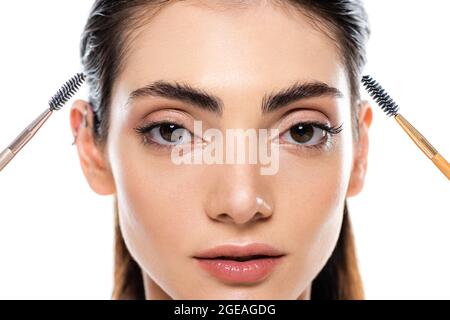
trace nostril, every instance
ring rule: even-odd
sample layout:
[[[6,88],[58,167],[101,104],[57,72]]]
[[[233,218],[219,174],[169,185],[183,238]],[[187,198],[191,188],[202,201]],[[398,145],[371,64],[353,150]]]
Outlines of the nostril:
[[[226,222],[234,220],[226,213],[222,213],[218,215],[216,219],[218,221]]]
[[[252,220],[255,220],[256,221],[264,218],[264,216],[261,212],[257,212],[254,216]]]
[[[222,219],[226,218],[230,218],[229,217],[226,213],[222,213],[218,215],[218,218]]]

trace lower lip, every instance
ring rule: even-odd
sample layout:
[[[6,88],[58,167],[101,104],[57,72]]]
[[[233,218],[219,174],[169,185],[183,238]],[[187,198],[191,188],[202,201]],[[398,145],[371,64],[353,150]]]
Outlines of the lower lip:
[[[274,270],[275,266],[281,262],[282,257],[269,257],[271,258],[258,259],[243,261],[242,262],[233,260],[213,259],[196,259],[199,263],[200,267],[215,277],[228,282],[239,283],[251,283],[260,281],[264,279]]]

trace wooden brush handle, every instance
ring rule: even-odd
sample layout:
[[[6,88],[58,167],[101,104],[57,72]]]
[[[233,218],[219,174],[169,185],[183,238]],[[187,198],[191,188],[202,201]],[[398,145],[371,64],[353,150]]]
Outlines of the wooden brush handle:
[[[450,181],[450,165],[443,156],[441,156],[438,152],[431,160]]]
[[[450,180],[450,165],[427,140],[421,133],[404,118],[400,113],[394,116],[396,120],[408,135],[414,142],[425,154],[446,177]]]

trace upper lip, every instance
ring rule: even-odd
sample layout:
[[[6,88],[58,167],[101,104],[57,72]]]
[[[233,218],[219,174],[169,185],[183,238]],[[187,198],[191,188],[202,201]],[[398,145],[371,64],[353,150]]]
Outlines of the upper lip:
[[[285,253],[269,245],[261,243],[253,243],[246,245],[223,245],[215,247],[197,253],[192,257],[197,258],[204,258],[231,257],[236,257],[259,256],[264,256],[277,257],[284,256]]]

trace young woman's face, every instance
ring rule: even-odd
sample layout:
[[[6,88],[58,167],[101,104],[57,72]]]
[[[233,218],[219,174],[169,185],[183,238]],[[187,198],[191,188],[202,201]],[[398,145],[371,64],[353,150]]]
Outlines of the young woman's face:
[[[97,192],[104,193],[107,182],[118,198],[120,225],[127,247],[144,272],[147,298],[202,299],[288,299],[307,298],[311,283],[331,254],[339,235],[345,198],[359,192],[364,171],[355,172],[354,163],[364,161],[354,150],[351,130],[350,95],[346,74],[335,42],[302,15],[266,4],[230,9],[194,5],[194,1],[183,1],[167,6],[135,33],[121,74],[114,82],[109,133],[104,155],[112,178],[110,183],[85,169],[89,182]],[[226,129],[279,129],[278,154],[278,170],[271,174],[261,175],[262,163],[175,164],[170,148],[194,133],[194,120],[201,121],[203,131],[214,127],[225,135]],[[253,274],[244,279],[238,275],[216,276],[205,270],[194,256],[207,249],[226,244],[245,245],[252,243],[268,244],[284,254],[272,270],[263,276]],[[168,87],[154,88],[152,96],[141,91],[129,100],[130,93],[157,81],[184,84],[220,99],[221,113],[205,97],[201,108],[193,95],[176,94],[160,96]],[[287,90],[294,85],[319,83],[302,91],[310,97],[298,97],[283,104],[283,99],[277,99],[264,110],[262,106],[269,95]],[[327,127],[342,127],[342,131],[333,135],[319,127],[301,123],[311,121]],[[135,130],[162,121],[173,123],[177,126],[161,125],[146,132]],[[170,133],[175,128],[181,128],[182,140],[171,140]]]

